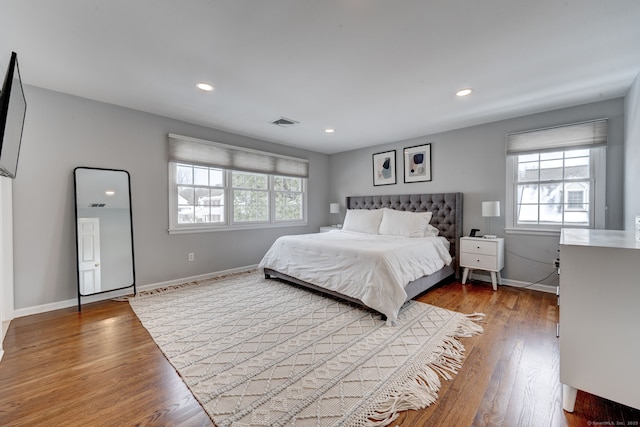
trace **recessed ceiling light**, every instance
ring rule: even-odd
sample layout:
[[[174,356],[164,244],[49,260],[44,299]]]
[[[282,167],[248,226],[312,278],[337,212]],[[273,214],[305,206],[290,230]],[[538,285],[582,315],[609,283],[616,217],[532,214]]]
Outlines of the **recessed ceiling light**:
[[[335,131],[335,130],[331,128],[327,128],[326,130],[325,128],[325,133],[330,134],[334,133]]]
[[[470,88],[463,88],[465,89],[461,89],[456,92],[456,96],[461,97],[467,96],[471,94],[472,93],[472,89]]]
[[[203,91],[208,92],[213,91],[214,89],[214,87],[207,83],[201,82],[196,84],[197,88]]]
[[[107,196],[111,196],[115,195],[115,191],[111,190],[106,190],[105,193]]]

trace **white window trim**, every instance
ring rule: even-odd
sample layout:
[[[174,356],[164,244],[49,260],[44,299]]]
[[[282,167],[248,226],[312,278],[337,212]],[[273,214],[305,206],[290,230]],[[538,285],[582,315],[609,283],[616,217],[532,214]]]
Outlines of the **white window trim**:
[[[592,148],[593,163],[591,163],[592,171],[592,181],[594,189],[593,209],[592,216],[593,226],[589,227],[562,225],[556,227],[547,225],[522,227],[515,224],[515,213],[516,207],[515,198],[515,194],[517,171],[517,155],[507,155],[506,160],[506,188],[505,231],[506,234],[521,234],[547,236],[559,236],[561,228],[587,228],[604,229],[606,224],[606,146]]]
[[[168,162],[168,173],[169,223],[168,234],[182,234],[225,231],[250,230],[275,228],[294,227],[299,227],[308,225],[308,187],[307,178],[302,178],[303,190],[303,218],[300,220],[275,220],[275,203],[271,203],[271,194],[276,192],[269,189],[270,199],[270,222],[258,222],[234,223],[232,219],[232,202],[225,202],[225,223],[204,225],[200,224],[186,224],[178,225],[177,215],[178,211],[177,204],[177,199],[175,191],[175,162]],[[226,184],[225,189],[225,201],[231,201],[231,185],[228,175],[225,180]],[[270,184],[274,174],[268,174]],[[181,162],[185,164],[190,164],[187,162]],[[230,170],[225,170],[226,174]]]

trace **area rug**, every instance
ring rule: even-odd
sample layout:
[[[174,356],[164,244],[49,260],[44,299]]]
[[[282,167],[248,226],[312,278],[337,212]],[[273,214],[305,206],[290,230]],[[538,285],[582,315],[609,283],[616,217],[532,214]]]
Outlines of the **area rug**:
[[[482,315],[466,315],[414,301],[408,302],[401,311],[396,326],[386,326],[380,314],[276,280],[266,280],[258,271],[229,277],[190,284],[140,295],[130,300],[131,306],[142,323],[213,421],[219,426],[380,426],[391,424],[400,411],[423,408],[436,401],[441,377],[451,379],[461,366],[464,348],[457,338],[482,333],[482,328],[473,321],[482,319]]]

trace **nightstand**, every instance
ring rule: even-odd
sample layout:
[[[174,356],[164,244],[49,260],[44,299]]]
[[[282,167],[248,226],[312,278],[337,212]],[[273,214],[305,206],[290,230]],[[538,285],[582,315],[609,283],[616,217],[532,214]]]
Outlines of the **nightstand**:
[[[329,231],[338,229],[337,227],[327,226],[322,226],[320,227],[320,231],[321,233],[325,232],[329,232]]]
[[[491,272],[491,277],[493,289],[496,290],[498,284],[502,285],[500,271],[504,266],[504,238],[499,238],[489,239],[473,237],[462,237],[460,240],[460,267],[464,267],[462,279],[462,284],[465,284],[468,276],[471,280],[471,274],[473,270],[482,270]]]

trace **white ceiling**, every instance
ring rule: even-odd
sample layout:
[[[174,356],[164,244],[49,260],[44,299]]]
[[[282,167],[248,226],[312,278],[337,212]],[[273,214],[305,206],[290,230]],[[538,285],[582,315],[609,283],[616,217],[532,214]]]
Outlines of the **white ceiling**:
[[[332,153],[406,139],[527,114],[623,96],[640,70],[640,1],[636,0],[306,0],[172,0],[1,0],[0,5],[0,61],[5,68],[11,51],[17,51],[24,83],[136,109],[270,141],[326,153]],[[294,127],[282,128],[267,123],[282,116],[301,122]],[[208,81],[216,87],[215,92],[206,94],[194,88],[197,81]],[[472,86],[475,92],[468,98],[455,98],[455,90]],[[323,132],[328,126],[337,130],[332,136]]]

